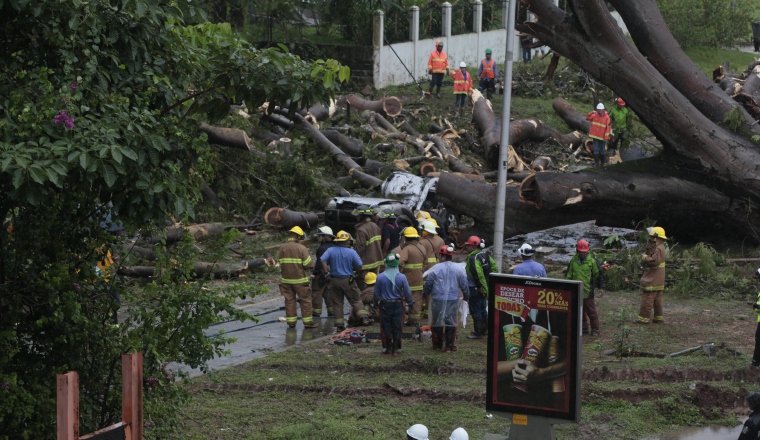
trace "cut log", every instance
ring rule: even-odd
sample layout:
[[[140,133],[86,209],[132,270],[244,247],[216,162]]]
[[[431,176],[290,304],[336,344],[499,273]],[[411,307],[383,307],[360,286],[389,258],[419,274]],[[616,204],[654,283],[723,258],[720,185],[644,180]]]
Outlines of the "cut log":
[[[405,132],[411,136],[415,137],[419,137],[420,135],[411,125],[408,120],[406,120],[398,127],[401,131]]]
[[[342,151],[353,157],[361,157],[363,153],[364,144],[362,140],[355,138],[346,136],[339,132],[334,130],[322,130],[322,134]]]
[[[427,163],[423,163],[420,167],[420,175],[425,176],[429,175],[431,173],[437,172],[437,170],[434,164],[429,162],[425,162]]]
[[[521,182],[526,178],[534,173],[532,170],[524,170],[520,172],[508,172],[507,179],[517,182]],[[492,181],[496,181],[498,177],[498,171],[490,171],[482,174],[482,176],[487,180]]]
[[[476,168],[471,167],[465,164],[453,155],[449,155],[447,158],[449,167],[452,171],[467,174],[477,175],[481,172]]]
[[[221,208],[225,204],[208,185],[205,181],[201,189],[201,193],[205,199],[211,203],[217,209]]]
[[[295,121],[300,128],[315,140],[318,146],[327,152],[333,160],[345,168],[349,172],[354,169],[360,168],[359,164],[354,161],[349,155],[345,153],[329,140],[325,136],[325,135],[307,121],[301,115],[295,114],[294,117]]]
[[[439,151],[444,159],[450,156],[454,155],[454,153],[450,147],[448,143],[438,136],[431,134],[426,135],[422,139],[433,143],[438,151]]]
[[[306,230],[316,227],[319,221],[317,214],[310,212],[309,213],[293,211],[285,208],[277,207],[271,207],[264,215],[264,219],[267,224],[274,227],[288,230],[296,226],[298,226]]]
[[[332,117],[336,110],[335,102],[332,100],[330,100],[330,105],[326,106],[322,103],[317,103],[313,104],[303,116],[310,121],[323,121],[327,120]]]
[[[202,122],[199,127],[200,132],[207,133],[208,143],[248,151],[252,151],[251,140],[248,136],[245,131],[237,129],[212,126]]]
[[[530,167],[533,171],[539,172],[544,171],[550,167],[553,167],[552,159],[547,156],[538,156],[531,162]]]
[[[388,117],[395,117],[400,115],[403,107],[401,101],[395,97],[388,97],[373,101],[365,100],[352,94],[339,99],[336,104],[340,107],[348,105],[360,111],[370,110]]]
[[[758,95],[758,91],[760,91],[760,65],[758,65],[749,72],[748,71],[746,79],[743,84],[742,92],[748,95],[755,97],[760,97],[760,95]]]
[[[555,98],[552,102],[552,106],[554,110],[566,123],[571,129],[579,131],[583,133],[588,133],[590,129],[590,122],[586,120],[585,115],[580,112],[571,104],[563,98]]]
[[[408,165],[412,166],[416,165],[420,163],[432,161],[437,161],[442,163],[443,159],[436,157],[417,156],[419,157],[412,157],[404,158],[403,161],[405,161]]]
[[[155,261],[157,258],[157,254],[154,250],[138,246],[133,243],[124,243],[121,248],[121,255],[126,256],[130,254],[135,254],[144,260],[149,261]]]
[[[205,223],[201,224],[196,224],[185,227],[181,227],[167,228],[164,232],[165,235],[161,236],[152,236],[144,238],[141,240],[150,244],[157,244],[165,240],[166,244],[170,244],[181,240],[185,232],[187,232],[197,241],[201,241],[207,237],[213,235],[218,235],[224,232],[224,227],[222,223]]]
[[[389,171],[390,166],[383,162],[365,158],[359,158],[358,162],[362,167],[366,173],[372,176],[378,176],[387,171]]]
[[[217,263],[195,262],[191,274],[196,277],[203,277],[211,275],[215,278],[222,278],[237,277],[244,273],[248,268],[247,262],[237,263]],[[132,266],[130,267],[121,267],[117,270],[117,274],[128,277],[147,278],[158,276],[157,268],[153,266]]]
[[[258,267],[265,266],[272,267],[277,264],[275,260],[271,254],[267,253],[265,258],[260,258],[247,260],[243,261],[247,266],[247,271]]]
[[[353,169],[348,172],[352,177],[364,187],[370,189],[378,188],[383,182],[383,181],[362,171],[358,169]]]
[[[381,114],[375,112],[374,116],[375,120],[380,127],[381,127],[389,133],[397,133],[398,129],[385,119]]]
[[[294,124],[292,120],[289,119],[285,116],[275,113],[270,114],[262,113],[262,118],[276,125],[276,126],[284,128],[288,130],[292,128]]]

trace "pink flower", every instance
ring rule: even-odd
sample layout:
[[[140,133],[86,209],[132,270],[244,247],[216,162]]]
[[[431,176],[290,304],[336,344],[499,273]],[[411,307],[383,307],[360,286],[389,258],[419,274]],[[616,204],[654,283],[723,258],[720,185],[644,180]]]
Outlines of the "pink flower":
[[[71,90],[75,90],[78,86],[80,84],[76,81],[74,82],[68,86]]]
[[[55,125],[63,124],[67,129],[72,129],[74,125],[74,118],[68,115],[66,110],[61,110],[54,118]]]

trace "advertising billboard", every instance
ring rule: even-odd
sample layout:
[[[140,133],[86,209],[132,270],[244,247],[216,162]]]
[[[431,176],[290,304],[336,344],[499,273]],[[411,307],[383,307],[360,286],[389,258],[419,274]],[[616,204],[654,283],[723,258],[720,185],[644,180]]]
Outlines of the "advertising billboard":
[[[565,423],[580,420],[581,349],[580,322],[582,318],[582,282],[501,274],[490,274],[489,279],[489,316],[487,410],[494,412],[543,417]]]

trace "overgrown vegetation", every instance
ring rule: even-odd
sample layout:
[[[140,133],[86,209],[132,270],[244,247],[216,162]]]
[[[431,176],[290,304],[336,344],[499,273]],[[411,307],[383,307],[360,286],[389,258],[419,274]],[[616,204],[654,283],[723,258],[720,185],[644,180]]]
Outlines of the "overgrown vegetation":
[[[752,0],[735,0],[731,1],[713,0],[657,0],[657,4],[670,31],[681,46],[685,48],[696,47],[728,48],[740,44],[745,44],[750,40],[751,34],[750,23],[757,20],[757,11],[756,2]]]

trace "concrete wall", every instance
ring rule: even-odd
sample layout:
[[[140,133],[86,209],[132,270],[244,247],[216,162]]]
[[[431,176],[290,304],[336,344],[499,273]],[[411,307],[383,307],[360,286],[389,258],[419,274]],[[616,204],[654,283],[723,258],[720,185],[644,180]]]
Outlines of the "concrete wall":
[[[382,88],[394,85],[403,85],[418,81],[424,82],[430,79],[427,73],[427,61],[430,54],[435,48],[435,39],[418,40],[419,18],[418,10],[414,6],[411,10],[410,37],[411,41],[393,44],[392,47],[384,44],[383,27],[384,14],[377,10],[374,21],[373,58],[373,79],[375,88]],[[438,38],[444,42],[444,50],[447,54],[451,68],[458,68],[460,62],[464,61],[473,75],[477,73],[478,64],[484,57],[486,48],[492,49],[493,53],[492,57],[503,67],[507,54],[506,41],[508,32],[504,29],[481,32],[479,24],[482,23],[482,7],[475,10],[475,33],[451,36],[450,14],[451,6],[447,3],[443,3],[443,37]],[[522,52],[517,34],[515,33],[513,52],[513,61],[522,61]],[[627,36],[628,32],[620,16],[616,11],[611,13]],[[534,52],[549,51],[549,47],[545,46],[534,50]],[[502,5],[505,10],[508,6],[508,0]],[[501,77],[504,72],[499,71]],[[476,5],[481,3],[477,0]]]

